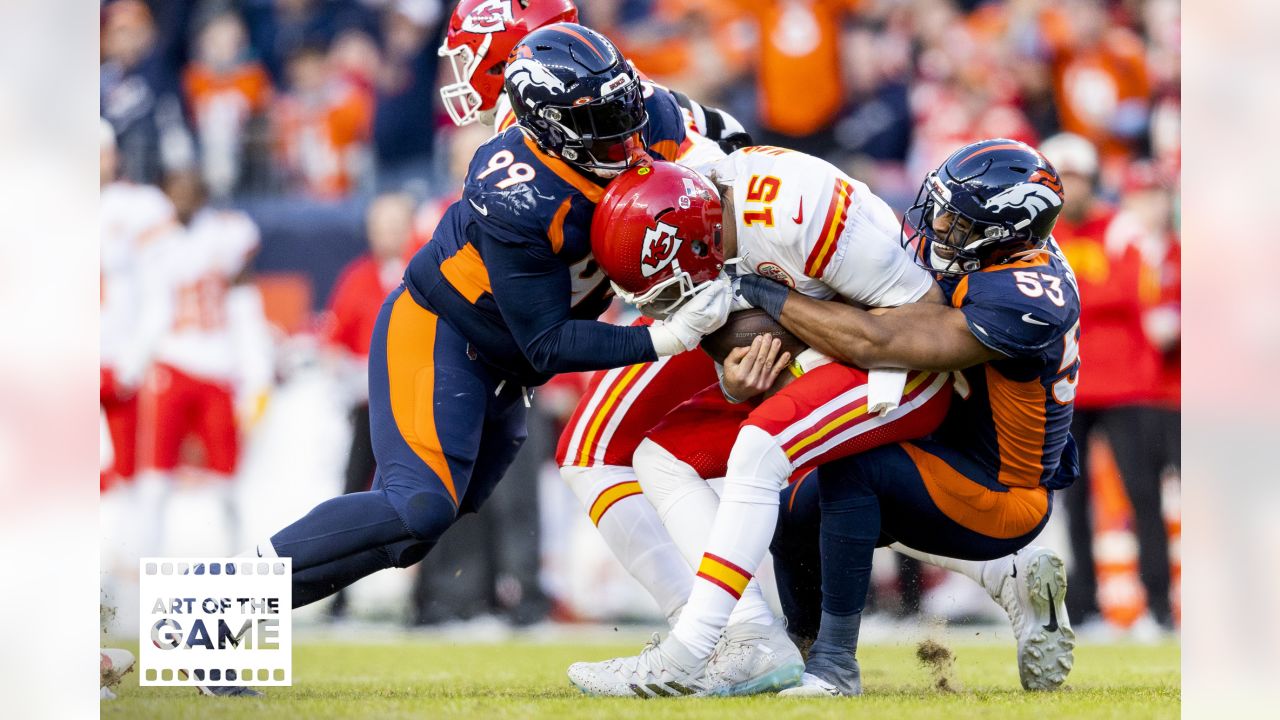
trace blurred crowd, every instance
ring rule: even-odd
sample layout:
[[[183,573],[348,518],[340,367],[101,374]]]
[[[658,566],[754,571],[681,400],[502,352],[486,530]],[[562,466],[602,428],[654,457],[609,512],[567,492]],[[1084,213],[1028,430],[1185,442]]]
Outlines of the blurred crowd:
[[[373,472],[363,363],[377,309],[458,189],[471,153],[490,129],[452,126],[436,95],[442,79],[437,51],[453,5],[447,0],[108,0],[101,5],[101,114],[104,121],[103,338],[105,493],[127,488],[156,509],[180,466],[202,467],[228,485],[243,441],[292,370],[315,360],[332,375],[352,416],[346,492],[367,488]],[[1078,626],[1144,625],[1166,631],[1176,624],[1177,544],[1170,541],[1169,488],[1180,458],[1180,9],[1178,0],[581,0],[581,21],[611,36],[645,75],[736,116],[759,142],[790,147],[824,157],[866,183],[900,212],[912,202],[922,178],[957,146],[983,137],[1006,136],[1038,146],[1063,175],[1068,203],[1054,233],[1080,280],[1083,367],[1074,430],[1090,474],[1060,498],[1072,552],[1071,613]],[[418,575],[413,618],[424,623],[496,611],[526,623],[558,611],[554,588],[539,580],[537,474],[552,456],[558,426],[573,410],[576,379],[565,378],[539,394],[528,448],[489,508],[451,533],[473,538],[443,544]],[[1106,614],[1123,593],[1097,580],[1095,569],[1113,563],[1134,563],[1145,614]],[[920,583],[907,563],[887,576],[883,602],[911,613],[919,602]],[[1110,542],[1110,508],[1099,503],[1120,488],[1128,503],[1117,524],[1133,542]],[[277,228],[303,214],[306,244],[289,244]],[[451,580],[463,563],[488,569],[461,585]],[[144,262],[119,261],[134,246],[147,248]],[[139,546],[161,551],[156,529]],[[133,321],[140,308],[162,308]]]

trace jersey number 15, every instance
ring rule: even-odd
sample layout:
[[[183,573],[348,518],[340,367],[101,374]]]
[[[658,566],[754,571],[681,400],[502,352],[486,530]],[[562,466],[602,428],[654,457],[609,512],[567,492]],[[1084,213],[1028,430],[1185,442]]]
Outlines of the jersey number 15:
[[[747,202],[762,203],[761,209],[745,211],[742,214],[743,221],[746,226],[751,226],[758,223],[768,227],[774,227],[773,210],[771,204],[776,198],[779,191],[781,180],[774,176],[767,176],[753,175],[748,182],[746,198]]]

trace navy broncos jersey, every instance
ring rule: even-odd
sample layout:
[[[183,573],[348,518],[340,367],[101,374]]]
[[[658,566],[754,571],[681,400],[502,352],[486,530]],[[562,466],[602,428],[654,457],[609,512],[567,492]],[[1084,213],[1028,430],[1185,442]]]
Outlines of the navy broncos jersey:
[[[589,236],[593,208],[604,192],[603,185],[543,151],[515,125],[499,133],[478,149],[467,172],[462,198],[448,208],[430,241],[410,260],[404,283],[416,302],[439,315],[467,339],[480,358],[501,376],[527,386],[540,384],[556,373],[617,367],[656,359],[647,328],[609,326],[595,321],[611,301],[607,279],[591,258]],[[650,155],[671,160],[687,142],[685,120],[671,92],[657,88],[644,99],[649,119],[643,133]]]
[[[936,437],[951,446],[967,450],[1006,486],[1055,486],[1055,475],[1068,440],[1079,367],[1079,298],[1074,275],[1052,239],[1046,250],[1021,261],[993,266],[966,275],[945,277],[939,281],[954,307],[961,309],[974,336],[1003,356],[963,371],[964,383],[957,383],[958,396]]]

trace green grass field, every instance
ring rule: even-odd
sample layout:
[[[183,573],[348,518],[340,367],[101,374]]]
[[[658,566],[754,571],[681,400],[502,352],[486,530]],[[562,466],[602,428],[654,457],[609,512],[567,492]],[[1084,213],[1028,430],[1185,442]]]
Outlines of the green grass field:
[[[494,644],[456,644],[417,638],[381,644],[301,643],[294,648],[294,686],[268,689],[266,699],[204,698],[187,688],[139,688],[135,671],[117,688],[119,699],[101,704],[104,718],[412,718],[558,718],[643,717],[647,720],[718,718],[784,720],[788,718],[847,718],[853,714],[892,718],[1035,718],[1174,718],[1180,714],[1180,649],[1176,644],[1079,647],[1074,670],[1066,689],[1055,693],[1027,693],[1019,687],[1011,646],[953,644],[954,666],[945,681],[951,690],[939,690],[939,674],[917,663],[914,644],[865,646],[860,652],[865,692],[861,698],[811,701],[762,696],[745,698],[649,700],[584,698],[568,681],[564,669],[573,661],[598,659],[637,652],[639,644],[592,644],[517,642]]]

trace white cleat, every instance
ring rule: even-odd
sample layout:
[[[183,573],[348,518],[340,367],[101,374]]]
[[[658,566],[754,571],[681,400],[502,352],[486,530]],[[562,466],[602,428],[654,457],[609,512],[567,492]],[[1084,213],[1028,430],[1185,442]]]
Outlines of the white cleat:
[[[704,680],[707,687],[707,694],[717,696],[739,696],[778,691],[792,686],[799,682],[804,670],[803,658],[781,624],[770,625],[750,623],[739,623],[726,628],[716,649],[708,663]]]
[[[133,670],[135,659],[133,654],[127,650],[116,648],[101,648],[100,653],[100,698],[106,700],[116,699],[116,694],[110,689],[120,682],[124,675]]]
[[[702,679],[707,663],[697,661],[689,650],[673,637],[669,637],[664,642],[656,632],[639,655],[592,663],[575,663],[568,668],[570,681],[586,694],[596,696],[655,698],[660,697],[702,696],[709,694]]]
[[[1056,690],[1063,685],[1073,666],[1073,653],[1075,638],[1065,607],[1067,583],[1064,561],[1052,550],[1035,546],[1022,549],[1013,556],[1012,570],[1002,573],[1001,577],[984,583],[992,596],[1008,613],[1017,642],[1018,666],[1021,683],[1026,690]]]
[[[839,697],[843,694],[839,688],[817,676],[809,673],[803,673],[799,685],[781,691],[777,694],[782,697],[805,698],[816,698]]]

